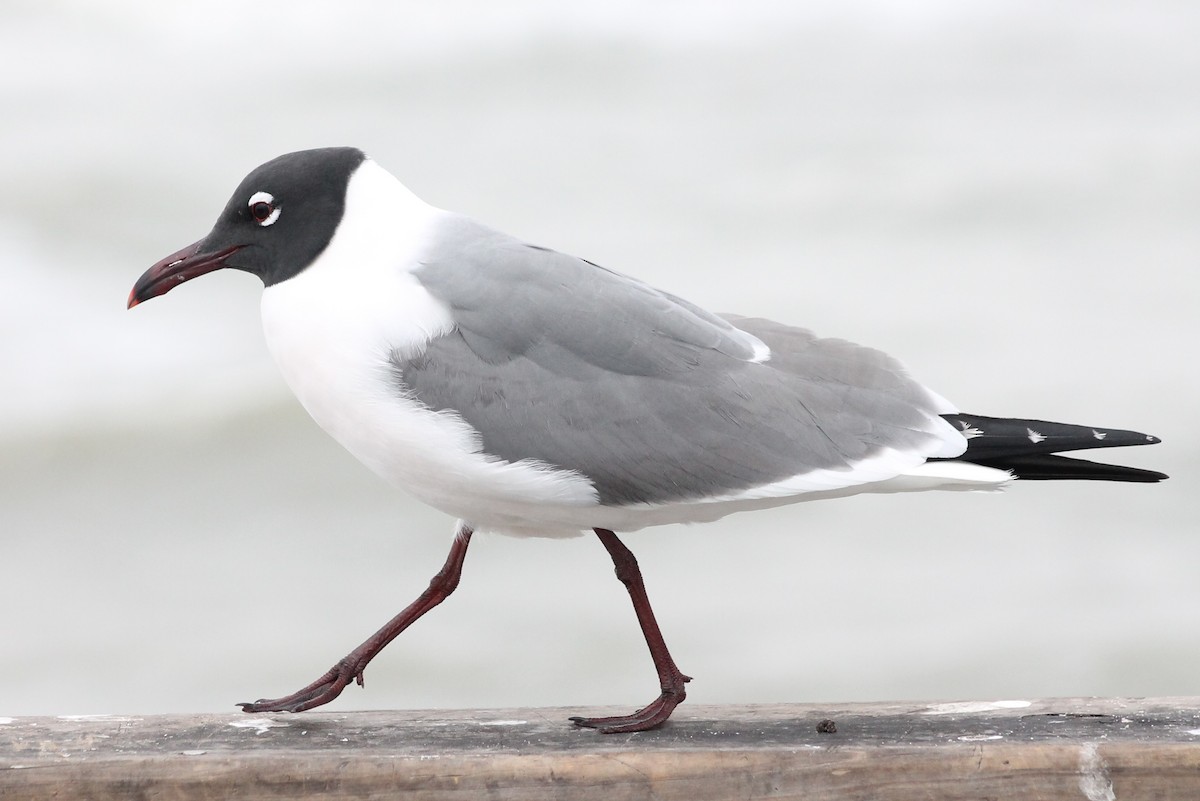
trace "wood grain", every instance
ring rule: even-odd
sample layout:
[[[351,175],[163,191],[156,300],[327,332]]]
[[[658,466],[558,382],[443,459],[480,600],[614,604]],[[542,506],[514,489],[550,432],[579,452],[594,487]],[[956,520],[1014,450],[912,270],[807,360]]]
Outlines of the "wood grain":
[[[310,713],[294,715],[205,715],[0,718],[0,797],[28,799],[291,799],[646,799],[838,799],[842,801],[1040,799],[1200,798],[1200,697],[1145,699],[1058,699],[1027,702],[906,703],[684,707],[659,731],[607,736],[573,727],[565,719],[579,710],[539,709]]]

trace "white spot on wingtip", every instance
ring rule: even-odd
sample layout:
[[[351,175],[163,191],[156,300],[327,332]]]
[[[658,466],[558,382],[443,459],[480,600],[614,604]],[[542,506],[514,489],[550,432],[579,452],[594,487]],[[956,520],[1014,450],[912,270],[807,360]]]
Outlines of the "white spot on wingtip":
[[[1098,440],[1104,440],[1107,436],[1107,432],[1101,432],[1096,430],[1092,430],[1092,434],[1094,438]]]
[[[1038,432],[1037,432],[1031,428],[1027,428],[1027,434],[1030,441],[1035,444],[1044,441],[1046,437]]]
[[[1080,777],[1078,783],[1080,790],[1088,801],[1116,801],[1115,792],[1104,761],[1101,757],[1096,743],[1084,743],[1080,751],[1079,767]]]
[[[963,421],[959,421],[962,435],[967,439],[971,439],[983,435],[983,431],[967,422]]]

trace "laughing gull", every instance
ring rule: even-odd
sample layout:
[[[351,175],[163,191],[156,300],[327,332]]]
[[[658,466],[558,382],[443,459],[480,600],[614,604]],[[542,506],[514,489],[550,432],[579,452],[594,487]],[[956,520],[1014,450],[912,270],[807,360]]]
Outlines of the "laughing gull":
[[[392,639],[455,590],[472,533],[485,530],[520,536],[560,537],[595,531],[627,589],[659,675],[661,694],[631,715],[571,719],[604,732],[638,732],[662,724],[685,697],[686,677],[673,662],[653,615],[635,558],[614,534],[660,524],[712,521],[734,512],[868,492],[996,489],[1016,478],[1156,482],[1163,473],[1060,456],[1061,451],[1157,443],[1157,438],[1132,431],[965,414],[912,378],[895,359],[879,351],[764,319],[718,315],[607,268],[495,231],[471,219],[428,206],[357,148],[329,148],[286,154],[256,168],[241,182],[208,236],[153,265],[137,281],[127,301],[130,308],[203,274],[227,267],[251,273],[263,280],[262,317],[267,343],[289,385],[316,422],[373,471],[430,505],[460,519],[447,562],[419,598],[313,683],[286,697],[241,704],[245,712],[303,711],[333,700]]]

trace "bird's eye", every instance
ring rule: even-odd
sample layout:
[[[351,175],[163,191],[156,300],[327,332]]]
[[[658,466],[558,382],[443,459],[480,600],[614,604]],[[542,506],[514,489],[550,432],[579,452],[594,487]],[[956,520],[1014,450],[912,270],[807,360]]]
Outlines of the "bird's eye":
[[[281,208],[270,193],[260,191],[251,196],[248,202],[248,209],[253,220],[259,225],[263,227],[271,225],[277,221],[281,212]]]

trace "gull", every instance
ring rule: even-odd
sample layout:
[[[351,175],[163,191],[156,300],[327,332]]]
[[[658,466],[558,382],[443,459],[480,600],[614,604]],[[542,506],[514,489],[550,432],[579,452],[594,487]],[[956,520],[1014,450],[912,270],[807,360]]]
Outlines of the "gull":
[[[287,696],[241,704],[245,712],[304,711],[334,700],[390,641],[455,590],[473,532],[492,531],[515,536],[564,537],[594,531],[626,587],[657,671],[661,693],[631,715],[571,718],[575,724],[608,733],[641,731],[661,725],[685,697],[688,678],[674,663],[652,611],[636,559],[617,535],[655,525],[714,521],[732,513],[857,494],[939,490],[995,490],[1016,479],[1157,482],[1163,473],[1061,456],[1063,451],[1157,443],[1158,438],[1133,431],[967,414],[911,377],[897,360],[880,351],[761,318],[717,314],[605,267],[509,235],[423,202],[358,148],[338,147],[288,153],[253,169],[237,187],[208,236],[157,262],[138,279],[127,301],[130,308],[203,274],[226,268],[252,273],[264,283],[261,311],[266,342],[287,383],[316,422],[371,470],[425,503],[459,519],[446,563],[416,600],[316,681]]]

